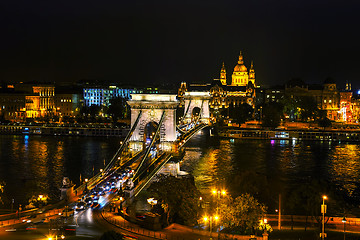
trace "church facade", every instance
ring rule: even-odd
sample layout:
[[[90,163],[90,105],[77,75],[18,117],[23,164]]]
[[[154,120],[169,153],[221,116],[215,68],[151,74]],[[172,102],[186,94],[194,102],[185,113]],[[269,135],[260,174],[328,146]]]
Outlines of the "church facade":
[[[247,104],[253,108],[255,108],[255,97],[256,99],[255,89],[258,88],[255,81],[255,72],[252,61],[249,69],[245,66],[242,53],[240,53],[237,63],[234,67],[231,77],[231,83],[228,83],[226,70],[225,63],[223,63],[220,72],[220,79],[214,79],[211,83],[203,84],[191,84],[187,85],[184,81],[181,85],[178,91],[178,98],[180,101],[180,106],[184,105],[183,104],[183,98],[186,92],[208,92],[210,96],[209,105],[211,112],[218,111],[222,109],[226,109],[229,107],[236,107],[242,104]]]
[[[237,63],[234,68],[233,72],[231,76],[231,82],[229,85],[228,83],[225,65],[223,62],[220,72],[220,79],[214,79],[211,85],[210,94],[212,98],[210,102],[210,107],[214,109],[225,108],[229,107],[231,105],[235,107],[245,103],[255,108],[255,89],[257,86],[255,80],[255,71],[253,66],[253,62],[251,62],[250,69],[248,70],[244,63],[243,56],[241,52]]]

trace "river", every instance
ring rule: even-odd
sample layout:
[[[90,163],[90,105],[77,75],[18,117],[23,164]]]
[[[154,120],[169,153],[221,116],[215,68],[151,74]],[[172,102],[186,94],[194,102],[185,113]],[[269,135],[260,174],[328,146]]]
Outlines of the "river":
[[[324,142],[310,142],[258,140],[223,139],[209,136],[207,131],[203,131],[196,135],[186,144],[186,152],[181,163],[181,169],[194,175],[196,185],[205,196],[213,188],[225,189],[231,194],[235,196],[244,191],[254,192],[259,198],[269,206],[269,211],[273,211],[276,207],[279,193],[285,194],[301,187],[319,184],[319,199],[322,193],[344,198],[349,203],[359,204],[360,198],[360,148],[358,144],[354,143]],[[40,194],[46,194],[54,199],[58,197],[63,176],[67,176],[77,185],[81,179],[88,178],[97,173],[112,157],[119,146],[120,138],[91,137],[77,137],[6,135],[0,135],[0,181],[5,182],[4,194],[5,203],[9,204],[12,198],[15,202],[15,206],[26,203],[28,198]]]

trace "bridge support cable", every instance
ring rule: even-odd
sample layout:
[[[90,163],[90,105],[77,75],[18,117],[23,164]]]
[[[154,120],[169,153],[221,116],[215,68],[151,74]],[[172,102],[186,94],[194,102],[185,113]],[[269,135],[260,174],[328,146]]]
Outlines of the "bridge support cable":
[[[162,168],[173,156],[172,154],[168,153],[164,156],[164,160],[153,170],[139,186],[135,189],[134,196],[135,197],[143,190],[152,179]]]
[[[157,136],[159,135],[161,126],[165,117],[165,110],[164,110],[160,119],[159,124],[155,133],[148,147],[147,148],[145,153],[140,163],[135,172],[133,177],[134,179],[136,178],[138,173],[139,173],[140,169],[145,161],[154,143]]]
[[[105,168],[104,171],[105,173],[111,169],[116,161],[118,156],[121,154],[128,141],[132,135],[136,128],[138,124],[142,114],[142,110],[141,109],[138,115],[136,120],[131,128],[123,142],[123,143],[119,148],[111,160]]]
[[[179,132],[184,133],[186,132],[181,129],[180,128],[177,124],[176,128]]]
[[[191,98],[189,102],[189,103],[185,112],[184,113],[183,118],[182,116],[181,123],[183,121],[187,114],[189,110],[191,102]]]
[[[201,118],[201,113],[203,109],[204,100],[202,100],[201,106],[200,110],[199,115],[196,119],[195,124],[195,127]]]

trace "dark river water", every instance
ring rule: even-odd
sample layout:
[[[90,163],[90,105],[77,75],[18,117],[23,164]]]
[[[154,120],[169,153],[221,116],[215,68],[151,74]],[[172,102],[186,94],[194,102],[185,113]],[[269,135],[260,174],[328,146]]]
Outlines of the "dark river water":
[[[298,189],[314,186],[317,197],[321,198],[321,194],[327,194],[335,198],[341,196],[348,203],[360,204],[360,147],[357,143],[309,142],[258,140],[222,139],[211,137],[204,131],[194,136],[192,140],[187,143],[185,156],[181,162],[181,169],[194,175],[196,185],[204,195],[208,194],[212,188],[224,188],[234,196],[244,191],[252,192],[269,206],[269,211],[276,208],[279,193],[285,196]],[[99,171],[112,157],[119,146],[120,138],[103,138],[38,136],[26,136],[0,135],[0,181],[5,182],[4,201],[8,203],[11,199],[15,199],[15,204],[24,203],[33,195],[46,194],[55,200],[59,195],[59,191],[64,175],[78,185],[80,178],[88,178]]]

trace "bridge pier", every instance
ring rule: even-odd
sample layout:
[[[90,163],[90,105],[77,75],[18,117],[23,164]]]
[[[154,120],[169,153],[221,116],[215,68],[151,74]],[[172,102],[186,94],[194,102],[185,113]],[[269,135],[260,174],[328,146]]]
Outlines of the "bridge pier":
[[[132,94],[132,99],[127,102],[131,108],[131,126],[133,126],[140,111],[142,112],[140,119],[129,142],[129,150],[135,152],[142,151],[151,137],[146,134],[150,124],[159,124],[163,113],[165,114],[164,119],[160,126],[158,150],[167,152],[174,151],[174,143],[176,140],[176,108],[179,103],[176,98],[176,95],[166,94]]]

